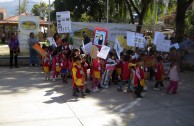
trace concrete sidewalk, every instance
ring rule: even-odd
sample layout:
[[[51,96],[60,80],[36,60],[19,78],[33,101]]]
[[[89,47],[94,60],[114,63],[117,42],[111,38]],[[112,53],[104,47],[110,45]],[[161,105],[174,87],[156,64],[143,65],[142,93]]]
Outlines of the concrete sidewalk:
[[[9,67],[0,67],[0,126],[73,126],[194,126],[194,95],[193,91],[194,87],[194,72],[187,72],[181,73],[182,79],[178,90],[178,94],[174,95],[168,94],[170,95],[165,94],[165,91],[153,91],[152,88],[154,82],[148,82],[148,90],[143,99],[137,99],[133,93],[117,92],[116,87],[113,83],[109,89],[102,89],[98,92],[92,93],[83,98],[79,97],[76,99],[71,95],[72,93],[71,80],[69,79],[67,84],[63,84],[61,79],[54,82],[44,80],[44,74],[40,67],[23,67],[10,70]],[[165,81],[165,85],[167,85],[169,81]],[[89,87],[91,83],[89,80]]]

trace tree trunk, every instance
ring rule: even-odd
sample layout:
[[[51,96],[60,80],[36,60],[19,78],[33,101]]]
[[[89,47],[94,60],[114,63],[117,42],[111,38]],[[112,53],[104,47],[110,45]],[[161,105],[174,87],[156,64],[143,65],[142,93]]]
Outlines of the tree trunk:
[[[180,42],[178,43],[182,42],[184,36],[185,26],[185,15],[186,11],[189,6],[193,1],[194,0],[186,0],[188,1],[184,0],[186,1],[181,0],[177,0],[177,5],[176,20],[176,27],[175,36],[175,40],[173,41],[178,42]]]
[[[143,20],[144,16],[140,15],[139,16],[139,20],[138,25],[136,31],[137,32],[141,33],[142,26],[143,24]]]
[[[135,22],[134,21],[133,12],[131,8],[131,6],[128,0],[125,0],[126,4],[127,4],[128,10],[130,14],[130,18],[132,19],[130,21],[133,25]]]

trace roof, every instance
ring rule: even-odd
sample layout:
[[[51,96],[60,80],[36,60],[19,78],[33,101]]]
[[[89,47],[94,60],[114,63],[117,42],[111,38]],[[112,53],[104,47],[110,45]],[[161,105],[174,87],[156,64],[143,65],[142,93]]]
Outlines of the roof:
[[[0,25],[8,25],[17,26],[18,24],[19,16],[33,16],[27,13],[22,13],[22,14],[10,17],[9,17],[5,19],[0,21]],[[48,26],[49,23],[48,22],[41,19],[40,20],[40,26]]]

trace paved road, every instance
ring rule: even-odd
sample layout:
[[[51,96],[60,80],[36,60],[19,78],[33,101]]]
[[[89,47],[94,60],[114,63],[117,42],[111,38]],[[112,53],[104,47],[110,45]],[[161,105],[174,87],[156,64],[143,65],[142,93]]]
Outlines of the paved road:
[[[117,86],[113,85],[108,89],[103,89],[98,92],[93,93],[85,97],[85,99],[80,97],[76,99],[71,96],[72,91],[71,84],[71,80],[68,80],[69,84],[63,84],[61,79],[55,82],[44,80],[44,75],[40,67],[23,67],[11,70],[7,67],[0,67],[0,126],[73,126],[194,126],[194,95],[193,91],[194,87],[194,73],[190,72],[181,73],[182,80],[177,95],[169,95],[165,94],[165,91],[153,91],[152,88],[154,82],[148,82],[148,90],[144,98],[138,100],[132,93],[120,92],[115,91]],[[168,84],[167,80],[164,84]]]

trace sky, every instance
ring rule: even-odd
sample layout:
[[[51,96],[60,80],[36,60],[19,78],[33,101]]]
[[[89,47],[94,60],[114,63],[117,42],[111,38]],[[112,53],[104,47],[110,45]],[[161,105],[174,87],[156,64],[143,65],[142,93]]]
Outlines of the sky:
[[[7,12],[6,16],[7,14],[7,18],[8,17],[16,15],[18,13],[17,9],[19,5],[19,0],[0,0],[0,8],[5,8]],[[34,4],[37,4],[41,2],[49,3],[49,0],[28,0],[27,9],[27,11],[29,14]],[[51,4],[54,0],[50,0]],[[21,4],[23,0],[20,0]]]

